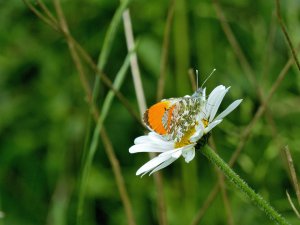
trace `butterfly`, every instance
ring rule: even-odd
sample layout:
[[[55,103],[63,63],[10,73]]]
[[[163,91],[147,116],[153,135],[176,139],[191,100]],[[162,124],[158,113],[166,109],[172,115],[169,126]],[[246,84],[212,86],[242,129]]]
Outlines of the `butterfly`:
[[[143,120],[149,129],[164,137],[168,140],[173,140],[176,142],[180,142],[183,137],[196,126],[201,109],[205,104],[206,98],[205,93],[205,89],[198,88],[196,92],[191,96],[186,96],[178,98],[173,98],[165,99],[153,105],[144,113]]]
[[[199,89],[198,86],[195,92],[194,92],[192,96],[187,95],[183,97],[178,98],[174,98],[164,99],[150,107],[144,114],[143,119],[144,122],[149,129],[164,137],[167,140],[172,140],[179,144],[179,146],[189,144],[189,138],[196,132],[196,127],[201,120],[206,128],[208,121],[200,117],[200,113],[205,106],[206,100],[206,89],[202,88],[205,83],[212,75],[215,71],[215,68],[209,75],[205,80]],[[198,85],[198,71],[196,71],[197,85]]]

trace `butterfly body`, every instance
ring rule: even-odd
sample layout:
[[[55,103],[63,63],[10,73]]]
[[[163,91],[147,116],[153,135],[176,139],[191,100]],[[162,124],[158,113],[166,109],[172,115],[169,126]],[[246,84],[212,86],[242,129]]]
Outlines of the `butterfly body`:
[[[144,114],[144,121],[147,126],[153,131],[163,136],[168,140],[173,140],[176,142],[180,142],[184,138],[185,134],[189,133],[197,124],[197,118],[204,104],[205,100],[205,89],[199,89],[191,96],[186,96],[179,98],[175,98],[165,99],[155,104],[148,109]]]

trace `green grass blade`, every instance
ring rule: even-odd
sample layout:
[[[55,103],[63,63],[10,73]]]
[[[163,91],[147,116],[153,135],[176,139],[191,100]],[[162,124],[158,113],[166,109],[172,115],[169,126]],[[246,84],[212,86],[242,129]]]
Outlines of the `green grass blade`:
[[[77,215],[77,224],[81,224],[81,220],[83,208],[83,203],[85,195],[86,184],[90,168],[99,142],[99,135],[101,131],[103,123],[105,120],[111,106],[112,101],[115,95],[113,91],[109,91],[105,99],[102,109],[92,136],[92,140],[89,148],[87,152],[86,158],[83,166],[81,178],[79,190],[79,199]],[[125,78],[125,76],[130,64],[130,57],[131,53],[129,53],[126,58],[122,66],[117,74],[114,82],[113,85],[116,90],[119,90]]]
[[[122,14],[127,7],[131,0],[125,0],[121,2],[121,3],[115,13],[109,27],[104,40],[102,49],[98,59],[97,67],[101,70],[103,70],[108,60],[108,57],[112,47],[112,44],[115,39],[116,33],[119,26],[122,20]],[[83,205],[85,189],[85,184],[87,176],[86,171],[85,173],[85,168],[89,168],[93,158],[94,154],[90,153],[88,145],[90,139],[89,137],[93,128],[93,124],[91,116],[90,116],[87,135],[86,138],[83,153],[83,162],[81,172],[81,176],[79,184],[79,193],[77,211],[77,225],[82,224],[81,222],[83,209]],[[100,80],[99,76],[95,75],[95,81],[93,89],[93,101],[95,102],[97,98],[99,92]]]

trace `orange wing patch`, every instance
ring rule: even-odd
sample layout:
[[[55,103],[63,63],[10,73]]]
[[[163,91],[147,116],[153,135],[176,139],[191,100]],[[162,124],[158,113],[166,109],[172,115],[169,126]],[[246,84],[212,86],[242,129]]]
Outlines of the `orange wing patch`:
[[[144,114],[144,121],[150,128],[156,132],[161,135],[167,134],[167,131],[164,126],[162,122],[162,119],[166,111],[170,106],[170,102],[168,101],[163,101],[158,103],[157,103],[149,108]],[[168,119],[168,128],[169,126],[169,120],[171,116],[169,116]]]

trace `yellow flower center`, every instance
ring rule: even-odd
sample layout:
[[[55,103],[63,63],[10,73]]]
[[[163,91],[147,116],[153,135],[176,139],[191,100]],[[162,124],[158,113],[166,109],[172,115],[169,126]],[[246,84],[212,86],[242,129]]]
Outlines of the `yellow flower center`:
[[[202,119],[203,124],[205,128],[208,126],[209,121],[205,119]]]
[[[189,140],[192,135],[196,132],[195,126],[194,126],[190,128],[183,136],[180,141],[175,143],[175,148],[180,148],[187,145],[191,144],[190,140]]]

